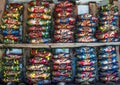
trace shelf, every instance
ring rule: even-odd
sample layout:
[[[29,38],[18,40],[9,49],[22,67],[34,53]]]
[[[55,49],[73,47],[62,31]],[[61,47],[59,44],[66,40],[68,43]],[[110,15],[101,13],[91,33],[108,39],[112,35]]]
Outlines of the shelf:
[[[62,47],[67,47],[71,48],[85,46],[94,46],[92,47],[96,46],[100,46],[111,45],[116,45],[114,46],[120,45],[120,42],[112,42],[108,43],[60,43],[50,44],[51,46],[51,48]]]
[[[85,46],[94,46],[92,47],[96,46],[100,46],[111,45],[117,46],[120,45],[120,42],[110,42],[108,43],[56,43],[42,44],[0,44],[0,47],[7,47],[5,48],[10,47],[23,48],[62,48],[66,47],[71,48]]]

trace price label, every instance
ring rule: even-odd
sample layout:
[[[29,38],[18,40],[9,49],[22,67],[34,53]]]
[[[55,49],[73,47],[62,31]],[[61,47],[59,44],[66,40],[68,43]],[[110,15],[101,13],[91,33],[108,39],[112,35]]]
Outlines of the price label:
[[[78,15],[82,14],[89,13],[89,6],[87,5],[78,5]]]
[[[76,0],[76,3],[85,4],[90,2],[94,2],[99,3],[102,1],[107,1],[105,0]]]

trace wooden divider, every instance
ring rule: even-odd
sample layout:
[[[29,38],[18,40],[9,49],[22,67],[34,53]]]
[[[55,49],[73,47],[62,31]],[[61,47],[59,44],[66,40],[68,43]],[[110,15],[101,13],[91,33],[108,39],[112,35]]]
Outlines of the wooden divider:
[[[96,16],[98,13],[98,4],[95,2],[89,2],[89,10],[90,14],[93,14],[91,15]]]
[[[26,40],[26,36],[27,24],[26,25],[28,14],[28,9],[27,11],[28,7],[28,4],[26,3],[22,4],[24,5],[23,16],[23,36],[22,34],[23,38],[23,41],[25,44]]]
[[[118,57],[119,69],[119,73],[120,71],[120,46],[116,46],[117,53]],[[119,14],[120,12],[120,2],[119,2],[116,0],[114,0],[113,3],[114,5],[118,6]],[[119,17],[119,21],[118,22],[120,28],[120,15]],[[119,29],[119,31],[120,31],[120,30]]]
[[[0,24],[2,24],[2,18],[4,10],[5,10],[6,0],[0,0]],[[0,33],[0,42],[4,41],[3,40],[3,37]]]
[[[5,8],[6,0],[0,0],[0,23],[1,25],[1,21],[3,13]]]
[[[0,24],[2,23],[1,19],[2,20],[3,13],[5,8],[6,0],[0,0]],[[2,47],[0,50],[0,62],[3,62],[2,61],[2,57],[4,50]],[[2,41],[3,37],[0,33],[0,41]],[[2,64],[3,63],[0,63],[0,69],[2,65]],[[1,68],[0,71],[2,70]],[[0,44],[0,46],[1,46],[1,45]]]
[[[115,0],[113,2],[114,5],[118,6],[119,11],[120,13],[120,2]]]

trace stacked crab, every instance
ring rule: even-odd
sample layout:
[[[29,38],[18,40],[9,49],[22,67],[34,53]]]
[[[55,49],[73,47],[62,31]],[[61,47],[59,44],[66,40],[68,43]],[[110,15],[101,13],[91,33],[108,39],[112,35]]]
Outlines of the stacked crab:
[[[78,15],[77,27],[76,32],[76,42],[96,42],[97,40],[94,36],[95,33],[97,28],[96,25],[97,27],[97,21],[98,19],[90,14],[84,14],[82,15]]]
[[[4,54],[2,59],[3,61],[2,65],[3,63],[3,73],[4,71],[3,76],[3,81],[6,82],[20,82],[22,79],[21,75],[22,71],[22,49],[6,49],[5,52],[5,54]]]
[[[77,65],[76,69],[77,67],[76,74],[76,80],[75,78],[76,83],[85,84],[95,83],[95,82],[97,78],[97,64],[96,49],[93,47],[79,47],[81,48],[76,48],[76,55],[77,59],[76,63],[77,61],[76,67]]]
[[[27,70],[26,74],[28,79],[34,83],[41,84],[46,84],[51,83],[50,75],[51,77],[50,70],[50,65],[51,51],[50,53],[49,49],[32,49],[31,52],[31,56],[29,57],[28,62],[29,62],[27,66]]]
[[[100,47],[98,54],[98,59],[99,73],[99,79],[104,82],[117,82],[119,79],[118,65],[118,61],[117,57],[116,50],[115,46],[103,46],[105,47]]]
[[[118,14],[119,16],[118,7],[117,6],[111,5],[108,5],[100,7],[100,24],[99,22],[100,26],[97,31],[96,36],[99,40],[101,42],[115,42],[119,41],[119,30],[118,21],[119,17]]]
[[[46,0],[42,0],[40,1],[36,0],[35,2],[33,1],[29,3],[30,8],[29,6],[28,10],[29,14],[28,15],[28,23],[27,21],[28,26],[28,30],[27,30],[28,32],[27,39],[28,37],[27,42],[32,43],[47,43],[51,42],[50,34],[51,22],[51,13],[49,5],[49,2],[44,1]]]
[[[71,82],[73,78],[73,73],[72,64],[73,66],[72,60],[72,56],[70,52],[71,52],[70,49],[66,48],[57,48],[55,49],[54,50],[54,54],[52,59],[53,61],[53,69],[52,76],[52,80],[54,83],[63,82]]]
[[[77,69],[76,80],[75,78],[76,83],[85,84],[94,83],[96,79],[97,75],[97,64],[96,53],[96,49],[93,47],[79,47],[81,48],[76,48],[76,50],[75,50],[77,54],[76,53],[77,59]],[[84,42],[82,43],[91,42],[96,42],[97,40],[94,36],[95,32],[97,28],[97,21],[98,19],[92,15],[90,14],[84,14],[82,15],[78,15],[77,27],[76,34],[76,42]]]
[[[19,4],[10,4],[6,7],[6,11],[5,9],[2,19],[2,25],[0,27],[2,31],[3,38],[3,42],[6,43],[13,43],[11,44],[15,43],[19,43],[22,39],[22,15],[23,5]]]
[[[74,7],[73,3],[66,1],[65,2],[61,2],[57,4],[56,4],[54,12],[54,23],[55,21],[54,30],[54,42],[64,43],[73,42],[74,38],[73,40],[73,29],[75,28],[75,24],[74,11]]]

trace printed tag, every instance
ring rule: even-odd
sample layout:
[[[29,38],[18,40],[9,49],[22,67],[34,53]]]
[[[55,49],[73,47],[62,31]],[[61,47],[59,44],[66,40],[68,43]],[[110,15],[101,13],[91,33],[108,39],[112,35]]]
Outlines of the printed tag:
[[[87,5],[78,5],[78,15],[82,14],[89,13],[89,6]]]

